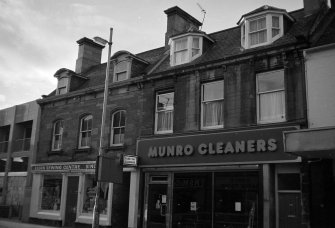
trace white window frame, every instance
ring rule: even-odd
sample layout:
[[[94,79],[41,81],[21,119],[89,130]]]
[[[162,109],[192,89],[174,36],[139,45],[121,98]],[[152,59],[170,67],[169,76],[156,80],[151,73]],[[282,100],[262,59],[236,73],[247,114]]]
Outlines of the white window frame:
[[[247,49],[268,45],[272,43],[284,35],[284,29],[283,14],[276,12],[269,11],[269,12],[257,14],[255,15],[251,15],[247,17],[242,21],[240,25],[241,29],[241,46]],[[250,22],[253,21],[261,19],[261,18],[265,18],[266,20],[266,33],[267,38],[266,42],[256,44],[252,45],[250,43],[250,33],[254,33],[250,31]],[[274,17],[278,17],[279,19],[279,28],[275,28],[275,29],[279,29],[279,33],[276,36],[272,37],[272,27],[273,29],[272,18]],[[244,40],[243,38],[243,34],[245,34]]]
[[[64,127],[64,120],[58,120],[54,122],[53,127],[52,145],[52,151],[58,151],[62,149],[62,142]],[[56,127],[57,123],[61,123],[60,131],[57,135],[56,133],[55,130],[56,132]],[[59,143],[57,148],[55,148],[56,136],[59,136],[60,139],[59,140],[60,143]]]
[[[256,97],[257,117],[257,123],[259,124],[263,124],[281,122],[285,122],[286,120],[286,96],[285,83],[285,79],[284,70],[275,70],[277,71],[272,71],[261,73],[256,75]],[[262,120],[260,116],[260,109],[262,104],[260,102],[260,96],[266,94],[276,93],[278,92],[282,92],[283,94],[283,99],[284,103],[282,109],[283,107],[283,113],[284,111],[282,118],[267,120]],[[260,76],[267,75],[268,75],[278,72],[282,73],[283,81],[284,81],[283,86],[282,88],[268,91],[260,92],[258,92],[259,88],[258,81],[258,77]]]
[[[111,146],[120,146],[124,145],[124,136],[122,142],[120,143],[114,143],[114,133],[115,129],[124,129],[124,133],[125,131],[126,115],[126,114],[125,110],[119,110],[117,111],[112,114],[111,129],[111,139],[110,137]],[[114,126],[114,118],[117,113],[120,113],[121,117],[120,115],[120,119],[118,125],[119,126]],[[125,122],[124,125],[121,126],[121,123],[122,115],[124,115]]]
[[[92,136],[93,120],[93,116],[91,115],[87,115],[83,117],[80,120],[80,126],[79,137],[79,141],[78,148],[81,149],[90,148],[91,146],[92,145],[87,145],[83,146],[81,145],[82,139],[82,137],[83,133],[87,133],[90,132],[91,134],[91,138],[90,142],[91,144]],[[82,129],[82,122],[87,119],[89,119],[90,118],[92,122],[92,128],[84,131]]]
[[[203,36],[202,36],[198,34],[186,34],[179,36],[175,37],[170,40],[171,44],[170,51],[170,64],[171,66],[175,66],[191,62],[192,61],[202,55],[203,45]],[[181,62],[176,62],[176,53],[180,52],[186,52],[186,57],[185,61]],[[176,42],[180,41],[181,40],[186,40],[186,49],[176,50]],[[194,38],[199,39],[199,47],[195,48],[193,46],[193,39],[196,39]],[[199,50],[197,54],[193,55],[193,49]]]
[[[174,100],[172,107],[169,106],[167,110],[161,111],[160,112],[157,108],[159,97],[160,96],[166,94],[173,94],[173,101],[174,99],[174,91],[169,91],[171,92],[166,91],[168,92],[160,92],[156,94],[155,107],[155,134],[162,134],[173,133],[174,114]],[[172,125],[170,130],[166,130],[160,131],[158,129],[158,114],[161,112],[172,112]]]
[[[204,100],[204,89],[205,85],[212,84],[221,83],[222,81],[223,85],[223,93],[224,91],[224,80],[219,80],[217,81],[216,81],[204,83],[201,86],[201,129],[205,130],[208,129],[212,129],[223,128],[224,126],[224,121],[222,125],[208,126],[204,126],[204,104],[208,102],[219,101],[221,100],[223,103],[224,106],[224,93],[222,98],[210,100]],[[222,113],[222,116],[224,120],[224,113]]]

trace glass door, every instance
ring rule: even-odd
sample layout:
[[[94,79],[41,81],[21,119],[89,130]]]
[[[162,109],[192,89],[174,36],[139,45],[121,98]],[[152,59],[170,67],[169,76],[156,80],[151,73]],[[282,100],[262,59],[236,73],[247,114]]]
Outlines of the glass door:
[[[145,188],[146,193],[145,206],[144,227],[149,228],[169,228],[170,218],[170,195],[168,190],[170,179],[170,175],[148,175],[147,173],[146,180],[146,190]]]

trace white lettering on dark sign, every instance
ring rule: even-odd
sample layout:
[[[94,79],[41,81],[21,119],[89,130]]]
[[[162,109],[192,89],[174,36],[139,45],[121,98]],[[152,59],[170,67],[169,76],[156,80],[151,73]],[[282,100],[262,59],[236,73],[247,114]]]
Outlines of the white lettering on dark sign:
[[[185,145],[177,145],[157,146],[153,146],[149,147],[148,156],[149,158],[168,157],[189,156],[194,155],[195,151],[201,155],[221,155],[244,153],[267,152],[273,152],[277,150],[277,143],[276,139],[271,138],[267,140],[262,139],[254,140],[245,140],[229,142],[201,143],[195,147],[189,144]]]

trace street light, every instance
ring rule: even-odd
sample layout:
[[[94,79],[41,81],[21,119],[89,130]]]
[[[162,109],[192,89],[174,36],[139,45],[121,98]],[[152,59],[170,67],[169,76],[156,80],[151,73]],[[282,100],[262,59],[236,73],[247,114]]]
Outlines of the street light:
[[[104,152],[103,150],[104,140],[105,125],[106,115],[106,109],[108,97],[109,74],[110,70],[110,64],[111,50],[112,42],[113,28],[110,28],[110,34],[109,41],[99,37],[94,37],[93,40],[98,43],[103,45],[104,47],[107,43],[108,45],[108,55],[106,71],[104,90],[102,113],[101,130],[99,147],[98,156],[102,156]],[[100,212],[99,203],[100,195],[101,183],[102,182],[97,179],[97,184],[95,197],[95,201],[93,213],[93,219],[92,228],[98,228],[99,226],[99,222]]]

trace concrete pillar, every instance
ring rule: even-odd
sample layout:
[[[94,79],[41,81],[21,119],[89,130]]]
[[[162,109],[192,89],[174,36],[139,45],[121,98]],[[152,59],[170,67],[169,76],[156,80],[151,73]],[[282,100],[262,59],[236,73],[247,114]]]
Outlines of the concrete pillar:
[[[138,170],[133,170],[135,171],[131,171],[130,182],[129,202],[128,221],[128,228],[134,228],[138,227],[138,213],[139,195],[140,175],[140,171]]]

